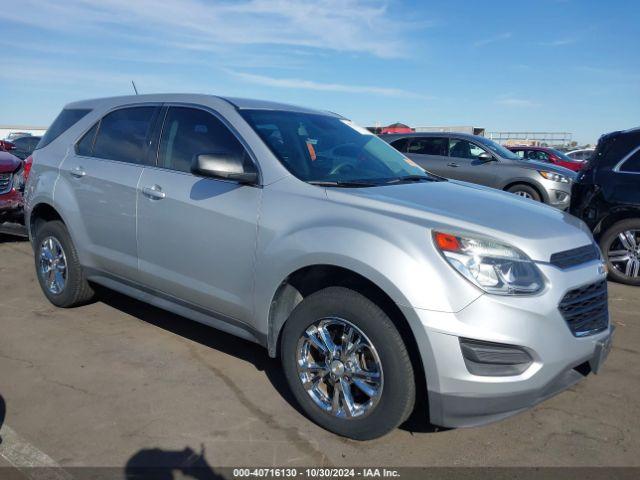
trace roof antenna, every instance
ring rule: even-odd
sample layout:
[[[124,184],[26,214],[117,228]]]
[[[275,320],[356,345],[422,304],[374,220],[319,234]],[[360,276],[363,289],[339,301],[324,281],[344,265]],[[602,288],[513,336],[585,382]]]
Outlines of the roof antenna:
[[[134,81],[133,80],[131,81],[133,89],[135,93],[135,95],[139,95],[137,88]]]

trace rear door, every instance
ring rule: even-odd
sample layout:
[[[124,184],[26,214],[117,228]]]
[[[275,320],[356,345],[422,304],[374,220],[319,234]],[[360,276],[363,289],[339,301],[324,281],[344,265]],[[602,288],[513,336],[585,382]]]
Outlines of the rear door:
[[[79,211],[80,236],[84,253],[90,257],[84,263],[99,270],[132,280],[137,279],[136,213],[137,185],[147,160],[151,132],[159,109],[158,104],[120,108],[109,113],[89,129],[75,146],[75,152],[66,158],[61,168],[61,175],[65,176],[74,193]]]
[[[466,139],[453,137],[449,139],[449,157],[446,163],[447,169],[447,177],[460,180],[492,187],[498,187],[498,177],[500,166],[498,161],[487,161],[478,157],[485,152],[495,157],[492,152],[488,152],[477,144]]]
[[[424,137],[410,137],[407,147],[406,155],[427,171],[442,176],[447,177],[446,158],[448,141],[446,137],[432,137],[426,136]]]
[[[223,152],[243,157],[245,161],[252,161],[248,151],[225,120],[212,111],[188,106],[170,106],[164,117],[156,166],[144,169],[138,191],[138,239],[140,272],[145,285],[195,307],[215,314],[219,319],[249,322],[252,316],[253,274],[257,232],[257,218],[262,189],[258,187],[243,185],[230,181],[199,177],[190,172],[194,155]]]

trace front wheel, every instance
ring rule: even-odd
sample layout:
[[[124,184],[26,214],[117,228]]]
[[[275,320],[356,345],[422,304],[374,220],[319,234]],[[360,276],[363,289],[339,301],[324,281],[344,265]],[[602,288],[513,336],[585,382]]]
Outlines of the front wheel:
[[[513,194],[536,201],[540,202],[541,200],[540,194],[532,187],[528,185],[524,184],[516,184],[507,189],[507,191]]]
[[[409,417],[415,403],[415,383],[413,369],[406,346],[391,319],[374,303],[355,291],[340,287],[329,287],[308,296],[295,308],[284,327],[281,346],[282,363],[288,383],[297,401],[308,416],[319,425],[337,434],[359,440],[366,440],[379,437],[394,429]]]
[[[610,279],[618,282],[636,286],[640,286],[640,219],[628,219],[616,223],[605,231],[600,240],[600,247],[607,263]]]

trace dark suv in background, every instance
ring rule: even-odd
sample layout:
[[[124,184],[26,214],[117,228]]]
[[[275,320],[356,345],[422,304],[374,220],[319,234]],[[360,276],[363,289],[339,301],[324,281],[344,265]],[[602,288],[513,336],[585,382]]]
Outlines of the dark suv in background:
[[[593,155],[579,175],[573,189],[573,198],[571,212],[585,221],[594,232],[608,264],[610,279],[632,285],[640,285],[640,127],[630,130],[613,132],[602,136]]]

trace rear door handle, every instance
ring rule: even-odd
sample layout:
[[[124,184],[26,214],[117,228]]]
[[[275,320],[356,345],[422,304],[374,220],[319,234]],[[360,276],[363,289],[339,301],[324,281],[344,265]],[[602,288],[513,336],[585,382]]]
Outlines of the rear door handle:
[[[144,187],[143,190],[143,194],[152,199],[163,199],[167,196],[166,195],[162,190],[160,186],[156,185],[155,185],[151,187]]]
[[[459,164],[451,162],[451,163],[446,164],[450,167],[454,167],[455,168],[459,167]]]
[[[80,178],[85,176],[86,175],[86,171],[80,166],[78,166],[76,167],[70,171],[71,175],[77,178]]]

